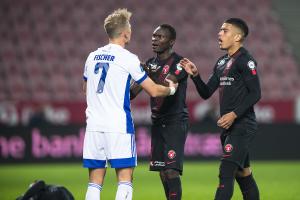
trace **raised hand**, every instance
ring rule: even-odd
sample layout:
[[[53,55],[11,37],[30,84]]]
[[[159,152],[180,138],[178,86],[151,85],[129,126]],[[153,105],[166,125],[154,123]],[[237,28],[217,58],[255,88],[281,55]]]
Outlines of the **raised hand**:
[[[194,76],[198,75],[198,73],[199,73],[197,68],[194,63],[189,60],[190,59],[185,58],[181,60],[180,63],[180,64],[185,70],[188,74]]]

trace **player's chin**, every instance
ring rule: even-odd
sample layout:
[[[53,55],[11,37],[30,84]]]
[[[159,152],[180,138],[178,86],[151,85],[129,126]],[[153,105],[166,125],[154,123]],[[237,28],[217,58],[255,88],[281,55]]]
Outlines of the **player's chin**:
[[[161,49],[160,49],[157,47],[152,47],[152,51],[155,53],[161,53]]]
[[[226,50],[229,49],[225,47],[221,44],[220,43],[219,48],[222,50]]]

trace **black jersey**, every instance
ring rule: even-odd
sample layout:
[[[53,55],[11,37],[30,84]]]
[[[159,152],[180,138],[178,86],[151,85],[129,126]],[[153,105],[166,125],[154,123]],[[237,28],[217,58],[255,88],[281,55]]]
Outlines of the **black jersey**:
[[[188,120],[188,112],[186,104],[186,98],[187,78],[188,76],[184,69],[179,65],[179,61],[183,58],[176,53],[172,53],[168,59],[164,60],[159,60],[157,57],[151,58],[145,63],[150,69],[149,76],[154,82],[158,84],[165,85],[166,83],[165,78],[170,74],[176,77],[179,84],[176,93],[173,95],[165,97],[154,97],[156,98],[151,97],[151,106],[152,116],[151,114],[153,124],[164,123],[176,122],[184,120]]]
[[[253,122],[256,122],[254,110],[253,105],[259,100],[261,96],[261,92],[259,80],[257,72],[257,63],[245,48],[241,47],[235,54],[231,56],[225,55],[219,58],[214,68],[213,73],[209,79],[208,83],[206,84],[201,80],[200,75],[192,78],[196,86],[197,90],[201,97],[205,99],[209,98],[214,92],[219,87],[220,108],[220,112],[221,116],[232,111],[234,111],[238,118],[237,117],[236,123],[244,119],[248,119]]]

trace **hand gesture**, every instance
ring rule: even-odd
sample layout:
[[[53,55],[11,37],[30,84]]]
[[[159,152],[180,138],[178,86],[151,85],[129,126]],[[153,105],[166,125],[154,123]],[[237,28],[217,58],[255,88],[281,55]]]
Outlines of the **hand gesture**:
[[[217,121],[217,125],[222,128],[227,129],[229,129],[233,123],[235,119],[238,116],[233,112],[229,112],[231,113],[228,113],[224,115]]]
[[[148,66],[144,63],[140,63],[140,64],[144,71],[148,74],[150,73],[150,69],[149,66]]]
[[[189,60],[190,59],[185,58],[181,60],[180,63],[180,64],[185,70],[188,74],[194,76],[198,75],[198,73],[199,73],[197,68],[194,63]]]
[[[178,85],[178,83],[176,83],[171,80],[166,78],[165,81],[167,81],[169,83],[169,87],[174,87],[177,91]]]

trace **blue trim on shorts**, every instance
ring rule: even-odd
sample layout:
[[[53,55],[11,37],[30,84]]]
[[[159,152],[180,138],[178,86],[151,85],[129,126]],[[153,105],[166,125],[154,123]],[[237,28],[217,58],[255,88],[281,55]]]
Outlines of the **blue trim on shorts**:
[[[105,168],[106,164],[106,160],[102,160],[88,159],[83,159],[83,167],[88,168]]]
[[[135,82],[139,84],[140,84],[148,77],[146,73],[143,75],[144,76]]]
[[[127,133],[134,134],[134,127],[132,118],[131,114],[130,103],[130,85],[131,75],[128,75],[126,86],[124,101],[124,103],[123,108],[126,114],[126,129]]]
[[[88,78],[84,76],[83,75],[83,80],[86,81],[87,81]]]
[[[109,161],[111,165],[112,168],[124,168],[135,167],[137,165],[137,161],[136,157],[132,157],[130,158],[114,159],[110,159]]]

